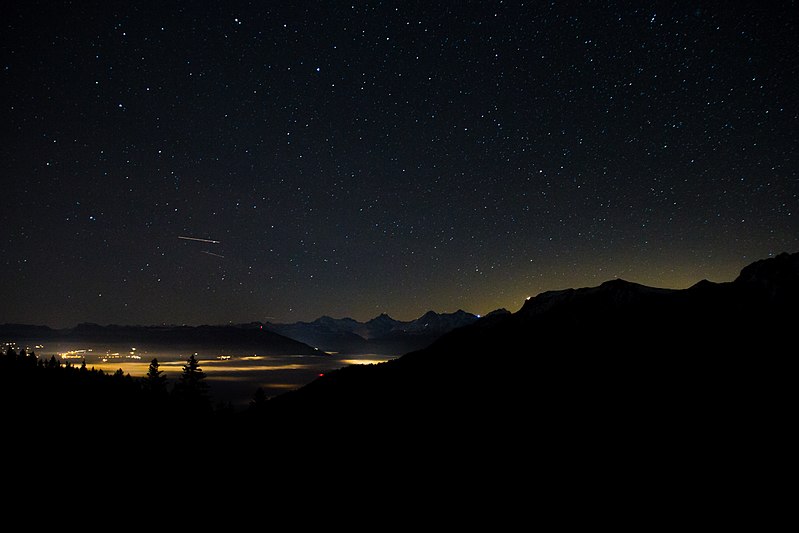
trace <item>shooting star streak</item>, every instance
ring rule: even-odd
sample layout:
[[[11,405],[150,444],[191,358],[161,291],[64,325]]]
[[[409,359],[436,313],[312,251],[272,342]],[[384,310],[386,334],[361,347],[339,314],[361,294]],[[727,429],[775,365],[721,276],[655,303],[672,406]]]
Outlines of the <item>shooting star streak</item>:
[[[215,240],[198,238],[183,236],[178,236],[179,239],[195,241],[200,242],[210,243],[217,244],[221,242],[217,240]]]
[[[208,251],[200,251],[205,254],[221,258],[224,258],[225,256]]]

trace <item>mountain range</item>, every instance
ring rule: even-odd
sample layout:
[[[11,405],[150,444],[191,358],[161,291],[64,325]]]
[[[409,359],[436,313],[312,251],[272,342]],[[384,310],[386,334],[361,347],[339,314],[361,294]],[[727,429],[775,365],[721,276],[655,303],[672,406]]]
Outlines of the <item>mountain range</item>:
[[[15,324],[0,324],[0,340],[6,341],[10,340],[20,344],[37,342],[53,344],[58,343],[78,344],[85,343],[102,344],[108,346],[136,346],[142,348],[152,347],[160,349],[167,348],[191,352],[204,350],[213,351],[220,354],[232,354],[255,353],[263,355],[324,355],[323,351],[298,341],[259,327],[205,325],[201,326],[131,326],[109,325],[105,326],[89,323],[82,323],[73,328],[55,329],[46,326]]]
[[[384,313],[366,322],[360,322],[350,318],[337,319],[323,316],[312,322],[300,322],[284,324],[265,324],[258,322],[234,325],[179,326],[175,325],[155,326],[100,325],[91,323],[82,323],[72,328],[54,329],[47,326],[19,324],[0,324],[0,340],[9,340],[19,343],[46,342],[51,343],[97,343],[109,346],[136,346],[167,347],[191,352],[202,350],[224,353],[256,353],[264,355],[318,355],[331,352],[352,353],[375,353],[398,355],[423,348],[445,333],[476,321],[478,316],[459,310],[453,313],[439,314],[431,311],[412,321],[398,321]]]
[[[311,322],[300,322],[285,324],[270,323],[264,324],[264,328],[328,352],[401,354],[420,349],[428,345],[442,335],[454,329],[474,323],[480,317],[462,310],[441,314],[431,311],[412,321],[398,321],[384,313],[366,322],[360,322],[350,318],[335,318],[323,316]]]
[[[654,288],[618,279],[593,287],[544,292],[526,301],[517,312],[498,311],[445,334],[426,347],[381,364],[353,365],[330,371],[301,388],[267,399],[257,393],[249,409],[237,415],[223,410],[208,418],[173,410],[174,404],[155,402],[156,397],[124,393],[143,392],[131,380],[73,368],[27,365],[29,358],[3,357],[0,409],[9,443],[38,451],[42,443],[81,439],[89,446],[107,442],[131,443],[143,438],[141,450],[174,449],[172,445],[208,451],[204,465],[218,460],[221,473],[232,468],[249,473],[260,464],[311,465],[320,479],[338,484],[351,480],[371,486],[375,479],[429,489],[429,501],[439,504],[442,482],[483,499],[495,497],[520,509],[557,506],[558,519],[579,513],[593,522],[601,511],[640,524],[660,520],[663,513],[649,513],[654,502],[692,510],[723,499],[723,513],[736,495],[750,505],[752,493],[764,493],[770,509],[774,501],[788,505],[789,496],[778,482],[774,491],[763,492],[774,477],[784,478],[793,453],[796,327],[799,322],[799,253],[781,255],[749,264],[732,282],[718,283],[703,280],[683,290]],[[255,324],[229,327],[173,328],[102,327],[88,324],[62,331],[34,326],[16,327],[32,337],[54,336],[129,338],[145,330],[158,341],[223,337],[288,340]],[[574,504],[578,497],[596,503],[593,509]],[[90,395],[85,386],[96,381],[98,388]],[[389,323],[385,316],[374,324]]]
[[[359,437],[388,433],[390,438],[402,439],[410,435],[448,447],[476,439],[496,441],[543,459],[550,453],[578,462],[584,457],[608,454],[603,464],[620,453],[662,455],[663,465],[671,464],[686,453],[725,453],[725,446],[774,432],[789,401],[788,364],[796,350],[796,328],[799,323],[799,253],[785,253],[747,265],[733,282],[715,283],[705,280],[683,290],[654,288],[618,279],[594,287],[545,292],[527,300],[518,312],[493,314],[442,336],[428,347],[381,364],[350,366],[328,373],[300,389],[279,395],[267,402],[271,420],[301,420],[309,427]]]

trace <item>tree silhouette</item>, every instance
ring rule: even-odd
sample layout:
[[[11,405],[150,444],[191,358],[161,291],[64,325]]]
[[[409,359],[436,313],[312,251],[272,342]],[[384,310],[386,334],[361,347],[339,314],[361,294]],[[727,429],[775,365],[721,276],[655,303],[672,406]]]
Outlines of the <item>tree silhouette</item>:
[[[206,375],[202,370],[194,354],[192,354],[184,367],[179,380],[175,385],[173,393],[181,406],[185,409],[188,414],[202,414],[211,411],[211,402],[208,393],[208,386],[205,382]]]
[[[165,394],[167,389],[166,384],[167,379],[163,372],[159,368],[159,364],[157,358],[153,358],[149,366],[147,374],[143,382],[144,391],[154,396],[161,396]]]
[[[24,364],[27,369],[31,369],[37,367],[38,356],[32,350],[23,361]]]
[[[255,391],[254,396],[249,405],[250,409],[255,411],[259,411],[263,409],[266,403],[267,399],[266,395],[262,387],[259,386]]]

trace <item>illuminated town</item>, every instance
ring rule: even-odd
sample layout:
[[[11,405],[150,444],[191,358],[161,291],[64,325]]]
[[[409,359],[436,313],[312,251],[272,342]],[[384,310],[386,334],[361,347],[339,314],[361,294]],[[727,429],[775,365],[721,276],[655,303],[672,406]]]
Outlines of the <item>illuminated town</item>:
[[[100,356],[100,360],[104,363],[114,360],[141,360],[142,357],[136,353],[137,349],[132,347],[128,353],[112,352],[109,349],[104,355]],[[63,352],[58,352],[57,355],[64,360],[85,359],[87,355],[94,355],[93,350],[91,349],[79,349],[77,350],[71,350]]]

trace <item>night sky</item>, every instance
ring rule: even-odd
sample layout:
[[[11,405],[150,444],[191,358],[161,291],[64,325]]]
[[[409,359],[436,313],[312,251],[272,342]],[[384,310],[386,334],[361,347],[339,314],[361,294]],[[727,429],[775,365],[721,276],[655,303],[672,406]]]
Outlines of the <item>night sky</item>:
[[[55,2],[18,1],[4,4],[2,20],[2,95],[0,159],[0,321],[69,326],[82,322],[129,324],[198,324],[311,320],[323,314],[365,320],[384,312],[406,321],[426,312],[518,310],[525,298],[545,290],[592,285],[617,277],[656,286],[684,288],[703,278],[728,282],[749,262],[799,248],[799,68],[795,2],[604,2]]]

